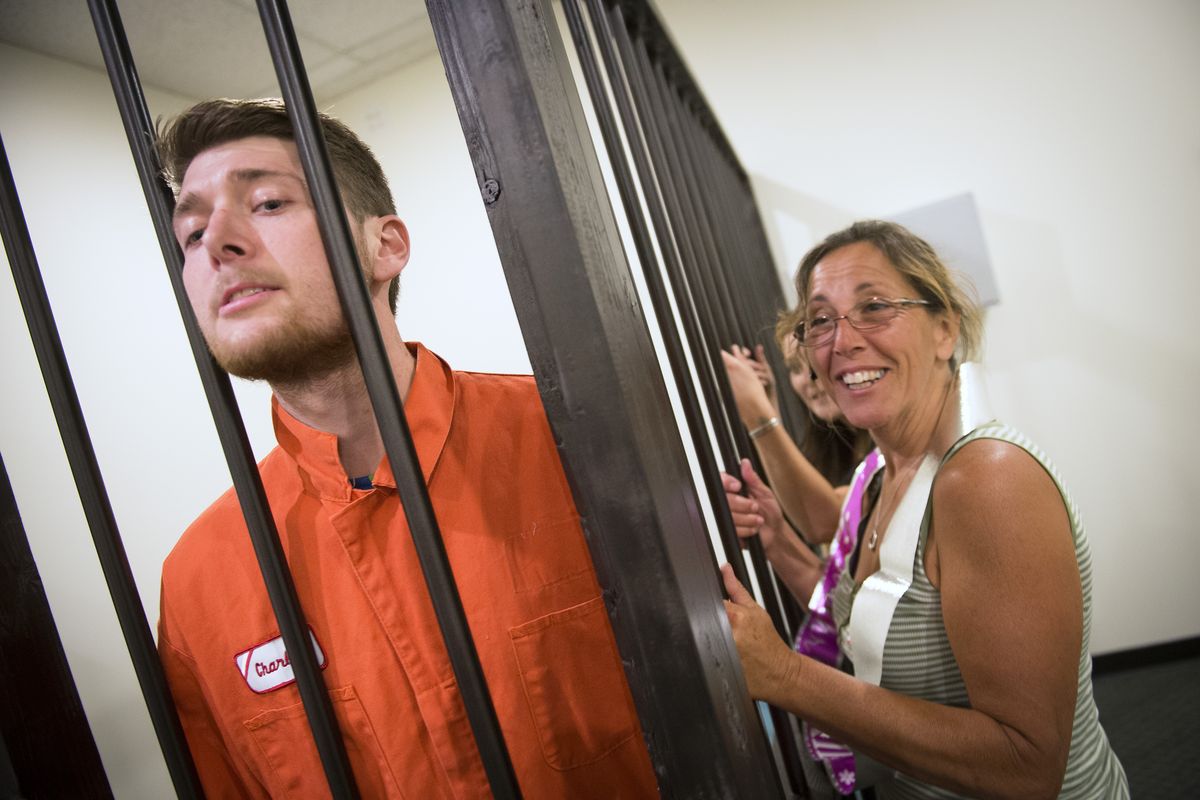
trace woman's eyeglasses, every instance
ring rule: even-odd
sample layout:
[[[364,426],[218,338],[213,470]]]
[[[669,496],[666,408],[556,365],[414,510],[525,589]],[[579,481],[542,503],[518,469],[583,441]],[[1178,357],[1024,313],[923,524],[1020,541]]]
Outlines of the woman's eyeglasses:
[[[933,306],[930,301],[903,298],[893,299],[871,297],[857,304],[846,314],[835,316],[827,314],[818,314],[799,323],[792,334],[800,345],[811,348],[823,345],[833,338],[839,320],[844,320],[857,331],[868,331],[884,327],[894,320],[905,308],[912,306]]]

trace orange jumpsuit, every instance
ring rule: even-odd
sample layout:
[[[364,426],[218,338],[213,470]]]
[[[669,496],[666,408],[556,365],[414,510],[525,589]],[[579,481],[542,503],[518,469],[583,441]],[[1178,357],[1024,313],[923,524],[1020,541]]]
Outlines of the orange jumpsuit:
[[[404,408],[479,656],[521,789],[526,798],[656,797],[656,784],[579,522],[532,378],[455,372],[421,345],[413,345],[417,369]],[[260,464],[261,477],[316,645],[354,773],[364,797],[486,798],[491,794],[416,557],[390,467],[384,459],[369,490],[352,489],[339,461],[336,437],[305,426],[272,403],[278,446]],[[328,791],[236,497],[231,489],[190,526],[163,565],[159,649],[197,767],[209,797],[323,797]]]

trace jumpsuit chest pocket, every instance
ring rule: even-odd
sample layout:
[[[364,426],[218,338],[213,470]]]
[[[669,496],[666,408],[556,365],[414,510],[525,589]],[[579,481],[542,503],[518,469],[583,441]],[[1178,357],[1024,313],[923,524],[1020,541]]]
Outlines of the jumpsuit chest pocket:
[[[272,798],[296,798],[304,800],[329,797],[329,790],[302,703],[265,711],[243,723],[260,764],[260,775]],[[374,798],[399,798],[403,796],[386,760],[371,722],[353,687],[347,686],[329,692],[336,719],[344,740],[348,758],[362,796]]]
[[[525,697],[536,726],[543,755],[550,766],[561,772],[598,761],[635,735],[637,727],[619,656],[616,650],[602,598],[597,597],[583,603],[536,619],[511,629],[509,634],[518,665]]]

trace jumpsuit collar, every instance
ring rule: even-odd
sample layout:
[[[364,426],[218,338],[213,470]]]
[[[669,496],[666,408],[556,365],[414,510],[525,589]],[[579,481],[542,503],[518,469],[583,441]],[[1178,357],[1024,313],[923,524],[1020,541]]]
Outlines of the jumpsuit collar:
[[[404,411],[425,482],[429,483],[442,452],[451,426],[457,391],[453,373],[447,364],[420,343],[411,342],[406,345],[415,358],[414,374],[404,405]],[[354,491],[340,462],[337,437],[304,424],[288,413],[272,395],[272,416],[278,444],[306,478],[306,482],[320,497],[345,502],[352,500]],[[375,487],[397,488],[389,460],[385,454],[371,480]]]

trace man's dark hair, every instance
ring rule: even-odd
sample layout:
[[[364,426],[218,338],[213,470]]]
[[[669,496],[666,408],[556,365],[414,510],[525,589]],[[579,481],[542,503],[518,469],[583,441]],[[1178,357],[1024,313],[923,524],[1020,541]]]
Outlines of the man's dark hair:
[[[293,129],[282,101],[275,99],[246,100],[213,99],[199,102],[159,127],[156,144],[167,180],[177,192],[189,165],[196,156],[212,147],[248,137],[265,136],[294,141]],[[369,147],[345,124],[324,114],[319,114],[322,132],[343,199],[353,218],[359,222],[368,217],[396,214],[395,204],[383,170]],[[399,284],[398,276],[389,286],[388,299],[392,314],[396,312]]]

